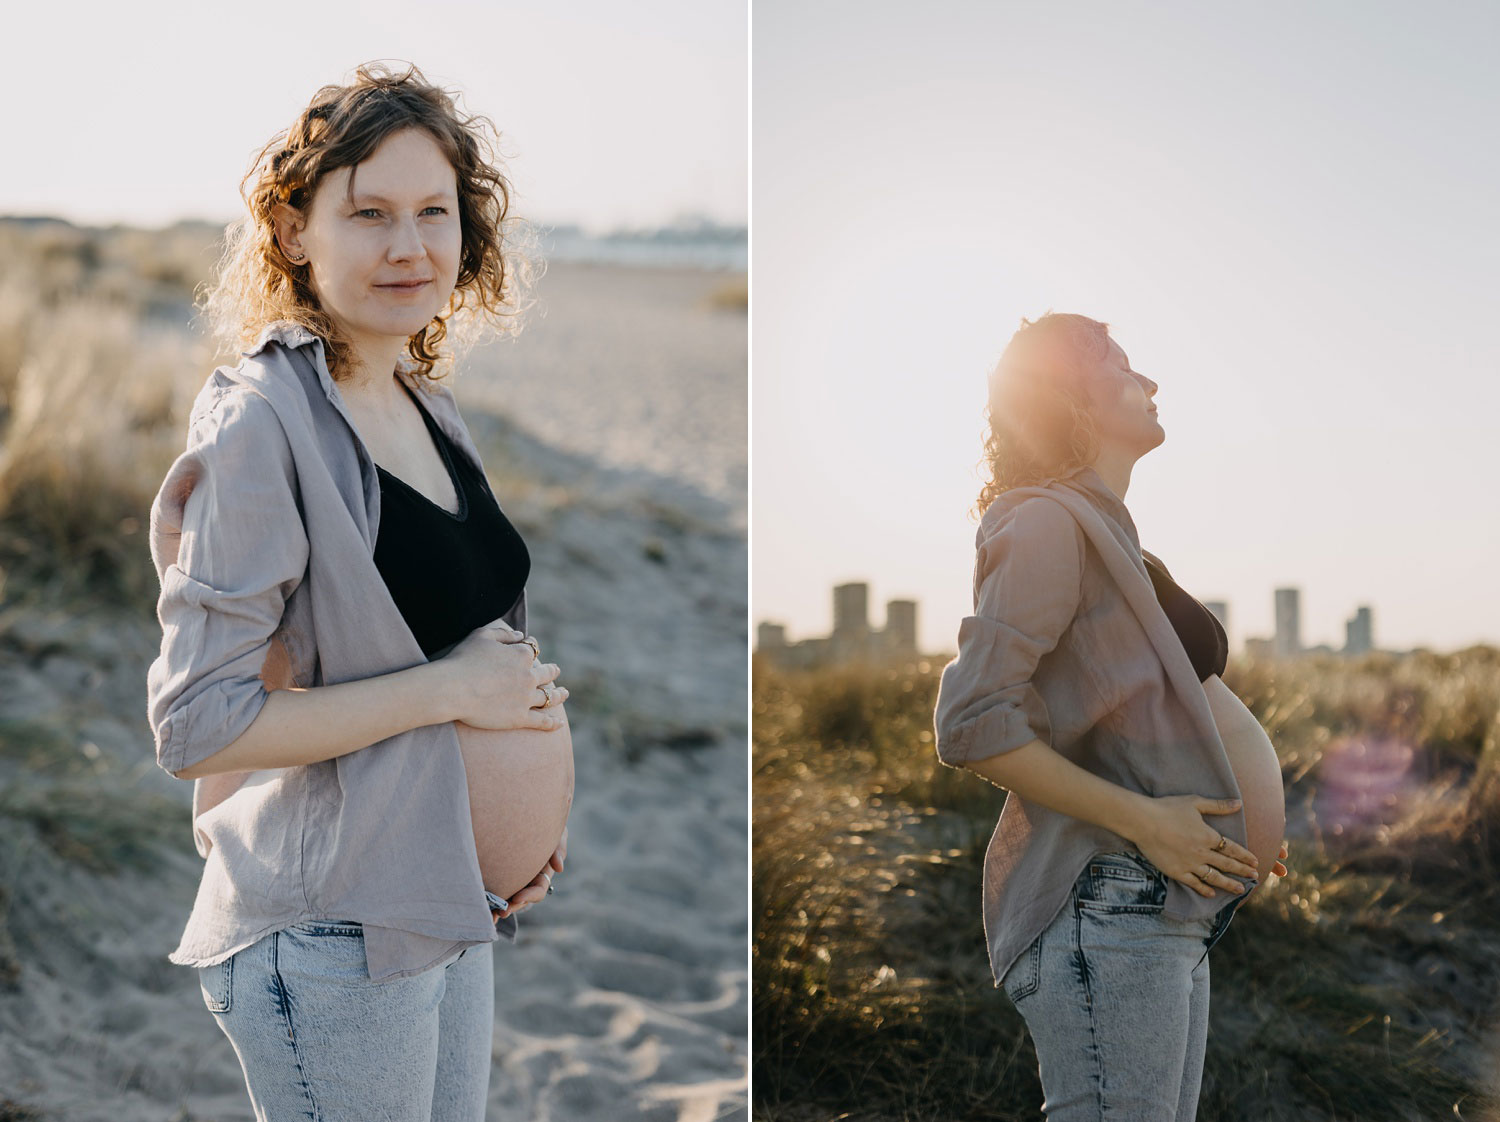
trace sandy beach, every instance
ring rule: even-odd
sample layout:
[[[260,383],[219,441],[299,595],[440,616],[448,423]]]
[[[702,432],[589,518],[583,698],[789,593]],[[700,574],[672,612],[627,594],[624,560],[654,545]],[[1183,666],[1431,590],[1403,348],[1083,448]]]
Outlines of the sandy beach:
[[[717,272],[557,264],[538,285],[539,307],[518,339],[475,349],[453,384],[502,504],[532,551],[532,630],[568,685],[578,773],[567,866],[555,895],[522,915],[519,942],[495,945],[497,1011],[489,1120],[704,1122],[747,1118],[745,314],[716,294],[737,278]],[[253,1118],[235,1055],[204,1007],[195,972],[166,962],[190,908],[200,869],[187,826],[191,787],[157,768],[145,719],[144,677],[160,634],[141,612],[8,599],[0,614],[0,1119],[237,1122]]]

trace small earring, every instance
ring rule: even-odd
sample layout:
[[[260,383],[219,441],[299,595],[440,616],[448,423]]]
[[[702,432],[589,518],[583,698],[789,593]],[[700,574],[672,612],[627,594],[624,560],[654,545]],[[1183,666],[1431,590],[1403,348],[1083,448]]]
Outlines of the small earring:
[[[294,255],[292,254],[287,254],[289,260],[295,264],[299,264],[305,260],[306,254],[301,252]]]

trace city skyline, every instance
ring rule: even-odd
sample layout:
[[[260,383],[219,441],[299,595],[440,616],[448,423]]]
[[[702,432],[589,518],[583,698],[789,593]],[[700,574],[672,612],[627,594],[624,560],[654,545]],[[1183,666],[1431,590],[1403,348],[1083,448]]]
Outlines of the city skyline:
[[[832,625],[826,634],[794,636],[790,628],[782,621],[767,615],[756,621],[755,651],[773,656],[784,665],[807,666],[865,658],[922,657],[947,653],[946,647],[925,648],[918,639],[919,600],[901,598],[886,600],[886,626],[882,631],[871,627],[869,619],[869,581],[845,581],[831,588]],[[1343,645],[1322,642],[1310,645],[1304,641],[1301,626],[1301,587],[1285,586],[1271,590],[1275,628],[1270,636],[1241,635],[1238,642],[1231,626],[1229,601],[1219,600],[1201,601],[1228,633],[1231,654],[1238,652],[1257,657],[1292,657],[1309,653],[1334,653],[1356,655],[1381,651],[1374,641],[1374,606],[1367,604],[1355,605],[1353,614],[1345,619]]]

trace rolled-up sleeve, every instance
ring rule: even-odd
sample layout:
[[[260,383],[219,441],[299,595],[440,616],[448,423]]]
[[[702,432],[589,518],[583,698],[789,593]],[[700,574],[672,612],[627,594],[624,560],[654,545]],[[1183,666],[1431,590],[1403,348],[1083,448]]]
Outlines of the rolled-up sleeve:
[[[1005,513],[979,544],[975,568],[976,609],[960,626],[957,657],[942,672],[935,714],[935,742],[940,761],[954,767],[1012,751],[1036,739],[1051,740],[1047,709],[1032,680],[1039,661],[1054,648],[1076,615],[1081,597],[1084,546],[1079,526],[1063,505],[1043,497],[1032,497]]]
[[[148,714],[160,766],[173,774],[213,755],[239,737],[256,718],[268,695],[261,677],[271,639],[281,621],[284,605],[307,571],[308,549],[290,448],[271,404],[250,390],[226,390],[193,417],[186,450],[171,466],[151,510],[151,548],[161,585],[157,611],[162,630],[161,652],[148,671]]]

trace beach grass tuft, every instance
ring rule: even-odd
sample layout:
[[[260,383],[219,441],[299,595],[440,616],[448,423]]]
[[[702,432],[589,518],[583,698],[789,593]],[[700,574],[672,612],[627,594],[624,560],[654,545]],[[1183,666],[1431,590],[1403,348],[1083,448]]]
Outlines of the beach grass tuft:
[[[150,503],[169,463],[181,449],[187,409],[214,357],[207,339],[189,333],[194,287],[209,275],[217,235],[212,227],[191,223],[161,231],[85,229],[58,222],[0,221],[0,247],[8,267],[0,292],[0,563],[11,599],[25,589],[43,589],[59,602],[89,592],[146,606],[158,588],[146,543]]]

